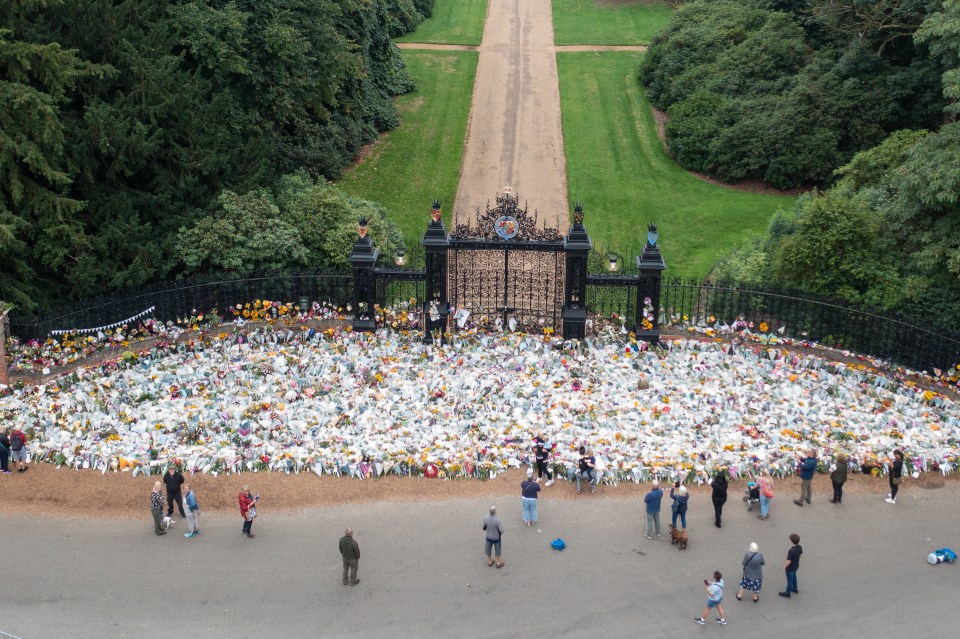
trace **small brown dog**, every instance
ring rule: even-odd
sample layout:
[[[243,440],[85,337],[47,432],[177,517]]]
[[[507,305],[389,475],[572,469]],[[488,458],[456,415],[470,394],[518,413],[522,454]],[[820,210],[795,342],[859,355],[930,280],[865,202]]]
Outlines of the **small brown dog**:
[[[679,529],[672,525],[668,528],[670,529],[671,545],[675,544],[679,544],[679,550],[687,549],[688,539],[686,531]]]

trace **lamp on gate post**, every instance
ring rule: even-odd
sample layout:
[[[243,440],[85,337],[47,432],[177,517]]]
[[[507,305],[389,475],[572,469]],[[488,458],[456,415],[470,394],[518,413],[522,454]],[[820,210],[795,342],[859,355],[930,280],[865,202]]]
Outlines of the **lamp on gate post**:
[[[618,253],[612,252],[608,254],[608,271],[612,273],[616,273],[620,270],[620,266],[622,262],[621,256]]]
[[[405,249],[401,247],[398,249],[395,260],[396,265],[401,267],[406,264]]]
[[[446,330],[449,308],[447,296],[447,264],[449,244],[449,238],[441,218],[441,204],[439,200],[434,200],[430,213],[431,219],[422,241],[425,253],[425,296],[423,305],[424,331],[423,342],[430,342],[435,332],[439,332],[441,341],[445,340],[444,334]]]
[[[564,292],[564,303],[561,314],[562,322],[562,335],[564,339],[584,339],[587,313],[585,304],[587,271],[587,260],[589,252],[592,248],[592,241],[583,224],[583,208],[581,203],[575,203],[574,222],[564,239],[565,266],[566,276]]]
[[[659,315],[662,272],[667,268],[658,246],[659,235],[655,223],[648,224],[647,240],[641,254],[637,259],[638,273],[638,291],[636,303],[636,314],[637,324],[634,330],[638,339],[654,343],[659,342]]]
[[[352,325],[354,331],[373,332],[376,327],[376,322],[373,312],[375,301],[375,279],[374,268],[379,255],[379,251],[367,235],[367,228],[368,220],[362,216],[359,220],[357,229],[358,237],[355,241],[349,259],[352,266],[353,276],[353,305],[354,319]]]

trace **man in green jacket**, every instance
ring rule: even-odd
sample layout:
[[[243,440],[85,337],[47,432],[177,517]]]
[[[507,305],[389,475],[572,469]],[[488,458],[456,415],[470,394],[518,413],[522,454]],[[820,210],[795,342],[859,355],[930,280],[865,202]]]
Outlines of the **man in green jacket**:
[[[339,548],[343,562],[343,575],[342,582],[345,586],[349,583],[352,587],[359,583],[357,576],[360,554],[358,542],[353,539],[353,530],[348,527],[339,542]],[[350,578],[348,583],[348,570]]]

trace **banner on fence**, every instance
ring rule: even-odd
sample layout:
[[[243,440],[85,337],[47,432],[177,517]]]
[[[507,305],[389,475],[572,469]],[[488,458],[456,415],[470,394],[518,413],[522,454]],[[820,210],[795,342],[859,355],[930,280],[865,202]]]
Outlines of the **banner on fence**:
[[[84,334],[95,333],[127,324],[152,314],[156,306],[152,306],[147,309],[127,319],[110,324],[97,327],[78,329],[61,329],[51,330],[50,333],[54,335],[71,334],[71,333]]]

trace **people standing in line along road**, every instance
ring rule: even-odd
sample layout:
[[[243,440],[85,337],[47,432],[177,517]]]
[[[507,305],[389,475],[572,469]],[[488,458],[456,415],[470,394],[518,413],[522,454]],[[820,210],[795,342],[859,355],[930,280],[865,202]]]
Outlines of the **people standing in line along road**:
[[[579,450],[580,456],[578,463],[578,470],[576,476],[576,490],[579,495],[581,492],[581,483],[583,479],[587,480],[590,486],[591,492],[596,492],[597,479],[595,471],[596,463],[595,457],[592,455],[592,451],[588,452],[584,446],[580,446]]]
[[[185,513],[182,496],[181,488],[185,481],[183,476],[176,467],[175,464],[170,464],[167,469],[167,473],[164,475],[163,480],[166,487],[168,508],[167,512],[167,516],[173,516],[173,504],[176,503],[178,507],[181,517],[185,517]]]
[[[760,505],[761,511],[757,518],[763,520],[767,520],[769,516],[769,508],[770,502],[774,497],[773,482],[772,477],[768,469],[764,469],[763,473],[758,480],[760,495]]]
[[[795,504],[802,507],[805,500],[807,504],[811,504],[812,488],[812,482],[817,466],[817,460],[816,453],[812,448],[807,451],[807,455],[805,458],[797,457],[801,482],[801,491],[799,499],[793,500]]]
[[[685,486],[681,486],[679,481],[676,481],[670,492],[670,496],[673,501],[672,508],[672,517],[671,524],[676,527],[678,517],[680,518],[682,530],[686,530],[686,516],[688,505],[689,497]]]
[[[12,474],[8,467],[8,462],[10,451],[11,442],[6,432],[6,429],[0,429],[0,473],[7,475]]]
[[[502,523],[496,513],[496,506],[490,506],[489,513],[484,519],[482,528],[485,532],[485,547],[484,554],[488,560],[488,566],[494,566],[494,553],[496,557],[496,566],[499,570],[505,563],[501,560],[501,542],[504,529]]]
[[[777,593],[782,597],[790,598],[792,593],[799,593],[796,573],[799,567],[799,563],[803,550],[799,543],[800,539],[798,534],[794,533],[789,536],[792,545],[787,554],[787,558],[784,567],[786,575],[786,588],[784,592]]]
[[[343,565],[343,569],[342,582],[344,586],[349,583],[352,587],[356,585],[360,582],[357,576],[360,554],[358,542],[353,537],[353,529],[347,528],[339,542],[339,550],[341,554]],[[349,573],[349,582],[348,579],[348,571]]]
[[[254,538],[255,536],[251,531],[253,521],[257,514],[255,504],[259,499],[259,495],[255,496],[252,495],[248,486],[244,485],[238,496],[240,511],[244,521],[241,534],[245,534],[248,538]]]
[[[759,599],[759,595],[762,585],[762,568],[765,564],[764,556],[759,552],[758,546],[755,542],[750,544],[749,549],[742,560],[743,572],[738,591],[736,595],[737,600],[742,600],[743,590],[749,590],[753,591],[753,602],[756,603]]]
[[[712,482],[712,501],[715,513],[715,526],[721,529],[721,519],[723,506],[727,500],[728,482],[725,469],[718,469]]]
[[[545,475],[547,478],[546,487],[553,485],[553,476],[548,466],[549,455],[552,448],[545,439],[542,432],[538,432],[533,439],[536,465],[538,476],[541,481]]]
[[[830,477],[833,489],[833,498],[829,503],[838,504],[842,503],[843,489],[843,485],[847,479],[848,469],[848,463],[846,454],[840,453],[837,457],[835,462],[831,467],[831,472]]]
[[[709,615],[711,609],[716,608],[719,616],[715,621],[722,625],[726,625],[725,615],[722,606],[723,592],[724,584],[721,572],[717,571],[713,573],[713,583],[706,579],[704,581],[704,586],[707,593],[708,599],[702,615],[694,619],[697,624],[704,625],[706,619]]]
[[[903,453],[899,448],[894,451],[894,460],[889,475],[889,483],[891,491],[886,498],[887,503],[895,504],[899,487],[903,480],[903,469],[904,457]]]
[[[150,500],[151,512],[155,525],[155,535],[162,535],[167,534],[163,526],[163,507],[162,484],[160,481],[155,481]]]
[[[16,464],[18,473],[22,473],[28,470],[26,463],[28,457],[26,448],[27,438],[26,434],[21,429],[14,429],[9,437],[10,441],[10,460]]]
[[[185,537],[192,538],[200,533],[199,526],[200,509],[194,492],[189,485],[184,485],[185,491],[186,516],[187,526],[187,532],[183,534]]]
[[[537,495],[541,488],[537,480],[533,478],[533,469],[528,467],[526,480],[521,483],[522,518],[526,526],[532,526],[536,524],[538,520],[538,500]]]
[[[650,491],[645,495],[644,500],[646,508],[646,523],[645,536],[649,539],[653,539],[654,529],[657,537],[661,536],[660,520],[659,516],[660,514],[663,491],[660,487],[658,480],[653,480]]]

